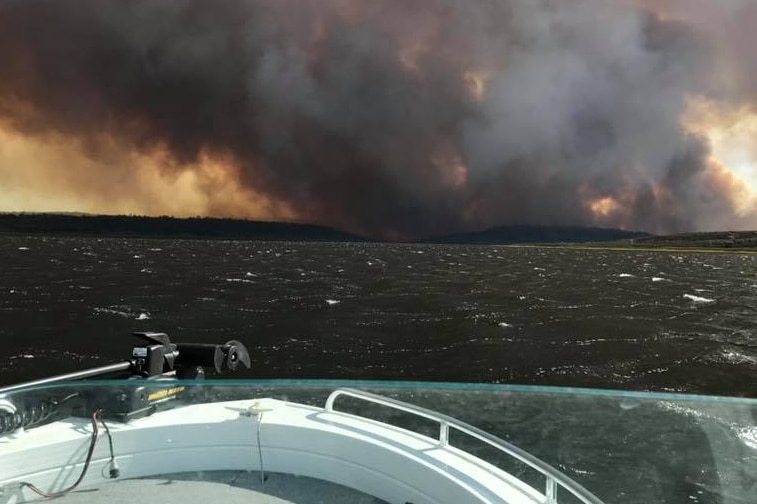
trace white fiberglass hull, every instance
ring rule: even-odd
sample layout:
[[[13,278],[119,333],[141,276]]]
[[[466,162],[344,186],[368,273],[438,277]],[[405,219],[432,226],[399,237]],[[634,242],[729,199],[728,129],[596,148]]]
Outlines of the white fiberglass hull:
[[[390,503],[436,504],[445,503],[544,503],[545,496],[511,475],[486,462],[438,440],[397,427],[344,413],[272,399],[261,399],[189,405],[165,411],[123,424],[109,423],[120,478],[110,479],[111,462],[107,439],[102,431],[86,475],[76,490],[94,489],[126,479],[195,471],[254,471],[259,478],[260,471],[305,476],[351,488]],[[0,438],[0,504],[12,504],[34,500],[37,496],[18,482],[27,481],[48,492],[68,488],[81,474],[92,431],[90,422],[85,419],[67,419]]]

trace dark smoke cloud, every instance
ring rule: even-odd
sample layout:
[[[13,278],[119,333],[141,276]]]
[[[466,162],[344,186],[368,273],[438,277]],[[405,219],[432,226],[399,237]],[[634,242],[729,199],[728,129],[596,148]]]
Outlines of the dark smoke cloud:
[[[1,0],[0,5],[0,117],[26,135],[65,134],[83,142],[91,156],[100,157],[103,134],[139,151],[167,148],[180,166],[209,153],[234,159],[241,183],[289,205],[301,218],[380,236],[411,237],[507,223],[554,224],[601,224],[665,232],[701,228],[729,221],[728,196],[713,191],[705,177],[707,149],[703,141],[688,134],[680,123],[689,95],[712,93],[716,56],[707,36],[684,22],[664,20],[642,8],[600,0],[478,0],[466,3],[449,0],[269,0],[197,1]],[[586,199],[610,196],[622,205],[598,222]],[[480,99],[476,94],[476,78],[485,83]],[[469,170],[465,178],[458,171],[463,163]]]

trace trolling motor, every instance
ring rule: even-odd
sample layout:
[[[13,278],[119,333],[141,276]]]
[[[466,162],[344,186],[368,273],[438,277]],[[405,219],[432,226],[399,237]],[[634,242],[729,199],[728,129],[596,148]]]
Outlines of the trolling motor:
[[[248,351],[242,343],[236,340],[232,340],[222,345],[211,344],[183,343],[173,344],[165,333],[145,332],[136,332],[132,334],[145,341],[145,345],[134,347],[131,360],[129,370],[133,375],[148,378],[160,376],[166,377],[171,376],[181,379],[194,379],[204,377],[204,368],[214,368],[217,373],[236,370],[240,363],[247,368],[251,367],[251,362]]]
[[[232,340],[222,345],[193,343],[171,343],[169,337],[165,333],[145,332],[132,333],[144,341],[143,345],[134,347],[132,351],[132,360],[128,362],[129,379],[146,378],[145,385],[126,387],[114,394],[109,393],[95,392],[95,397],[90,397],[90,403],[103,409],[103,417],[123,421],[127,421],[149,415],[161,408],[167,407],[168,402],[193,393],[191,385],[172,383],[176,380],[191,380],[205,378],[205,368],[214,369],[218,374],[227,371],[235,371],[240,364],[250,369],[251,363],[248,351],[242,343],[236,340]]]
[[[170,407],[170,402],[197,393],[197,389],[184,381],[204,378],[206,369],[213,369],[217,373],[236,370],[241,365],[249,369],[251,365],[250,356],[245,346],[237,340],[231,340],[224,344],[172,343],[167,334],[154,332],[134,332],[134,336],[142,340],[144,344],[133,347],[131,359],[123,362],[29,382],[0,389],[0,435],[24,427],[32,427],[52,421],[64,408],[68,415],[89,417],[94,410],[102,410],[101,417],[124,422],[149,415],[160,409]],[[86,381],[93,380],[125,380],[124,387],[86,387]],[[46,386],[81,381],[82,387],[68,387],[56,390]],[[13,394],[24,390],[23,394]]]

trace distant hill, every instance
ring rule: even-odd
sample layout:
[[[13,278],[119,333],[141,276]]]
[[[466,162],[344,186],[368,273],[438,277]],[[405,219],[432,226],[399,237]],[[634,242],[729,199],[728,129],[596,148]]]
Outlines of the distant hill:
[[[428,243],[451,244],[507,244],[530,243],[565,243],[606,242],[651,237],[648,233],[589,227],[533,226],[519,225],[501,226],[477,232],[455,234],[433,237],[422,241]]]
[[[753,249],[757,248],[757,231],[724,231],[720,232],[696,232],[659,236],[648,236],[635,239],[633,245],[641,247],[697,248],[706,249]]]
[[[25,234],[44,234],[111,237],[149,237],[160,238],[164,237],[216,239],[265,240],[278,241],[371,241],[366,238],[324,226],[278,222],[268,222],[215,218],[185,218],[163,217],[94,215],[46,213],[0,213],[0,233]]]
[[[40,234],[82,236],[259,240],[282,241],[324,241],[337,242],[376,241],[371,239],[324,226],[281,222],[269,222],[219,218],[190,218],[98,215],[71,213],[0,213],[0,234]],[[722,249],[757,249],[757,231],[697,232],[658,236],[646,233],[591,227],[578,227],[512,225],[496,227],[482,231],[444,235],[417,240],[422,243],[453,244],[549,244],[570,243],[590,245],[600,243],[606,246],[653,248]]]

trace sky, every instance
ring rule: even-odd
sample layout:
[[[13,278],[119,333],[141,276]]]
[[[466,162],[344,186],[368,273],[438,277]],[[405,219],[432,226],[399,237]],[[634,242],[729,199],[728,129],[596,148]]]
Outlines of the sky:
[[[0,0],[0,212],[56,211],[119,214],[232,217],[317,223],[380,238],[407,239],[513,224],[602,226],[659,233],[757,228],[757,57],[757,3],[749,0],[317,0],[161,0],[122,2],[113,0]]]

